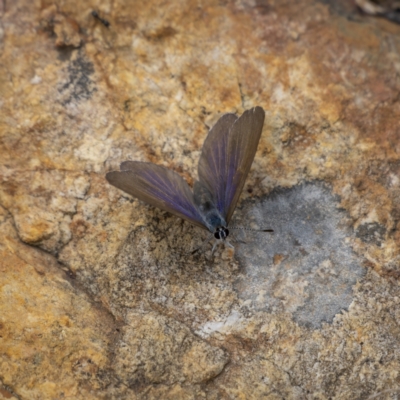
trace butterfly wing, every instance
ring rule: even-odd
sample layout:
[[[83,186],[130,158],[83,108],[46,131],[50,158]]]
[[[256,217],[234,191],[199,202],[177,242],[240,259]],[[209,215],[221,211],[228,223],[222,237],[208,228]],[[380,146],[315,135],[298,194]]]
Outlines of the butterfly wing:
[[[184,179],[176,173],[166,168],[151,163],[130,161],[126,161],[121,164],[120,171],[114,171],[106,174],[106,178],[110,184],[140,200],[187,220],[193,224],[206,229],[201,216],[198,211],[193,199],[193,193]]]
[[[264,110],[259,106],[246,111],[238,118],[233,114],[226,114],[221,117],[210,131],[204,143],[198,169],[199,180],[212,194],[217,208],[228,224],[234,211],[255,155],[262,131],[265,115]]]
[[[228,159],[228,138],[230,130],[233,125],[238,118],[235,114],[226,114],[221,117],[211,129],[208,134],[203,145],[202,152],[199,162],[198,168],[199,182],[196,182],[195,186],[205,186],[210,194],[215,205],[223,217],[225,217],[225,200],[226,174]]]

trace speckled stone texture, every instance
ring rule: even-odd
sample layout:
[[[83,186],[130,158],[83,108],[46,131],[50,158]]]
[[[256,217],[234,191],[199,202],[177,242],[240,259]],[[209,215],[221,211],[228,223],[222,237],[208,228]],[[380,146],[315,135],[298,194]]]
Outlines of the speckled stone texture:
[[[0,10],[0,399],[271,399],[397,399],[400,395],[400,26],[389,20],[363,14],[352,1],[277,0],[136,2],[125,0],[80,2],[70,1],[1,1]],[[266,109],[266,120],[259,148],[232,222],[236,226],[274,229],[274,234],[235,231],[235,250],[220,245],[213,255],[209,245],[193,256],[189,252],[203,243],[207,233],[169,214],[142,203],[108,185],[104,175],[125,160],[150,161],[171,168],[193,185],[201,148],[209,127],[225,112],[241,112],[258,104]],[[93,10],[110,23],[108,27],[92,15]]]

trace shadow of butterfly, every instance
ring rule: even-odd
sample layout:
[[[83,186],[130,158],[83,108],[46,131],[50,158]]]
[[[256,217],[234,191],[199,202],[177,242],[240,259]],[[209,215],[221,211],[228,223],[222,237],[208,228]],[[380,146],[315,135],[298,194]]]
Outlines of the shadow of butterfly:
[[[149,204],[171,213],[211,232],[207,243],[213,235],[219,241],[225,241],[229,235],[228,225],[234,211],[256,152],[262,131],[265,115],[264,110],[260,107],[256,107],[244,112],[239,118],[234,114],[224,114],[211,129],[204,143],[198,167],[198,179],[195,183],[192,191],[184,179],[173,171],[152,163],[132,161],[125,161],[120,166],[120,170],[107,173],[106,178],[110,184],[139,199]],[[273,232],[269,228],[263,232]]]

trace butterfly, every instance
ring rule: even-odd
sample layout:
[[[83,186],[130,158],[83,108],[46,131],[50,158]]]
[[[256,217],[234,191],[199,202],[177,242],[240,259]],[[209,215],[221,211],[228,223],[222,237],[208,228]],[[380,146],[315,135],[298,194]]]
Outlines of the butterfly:
[[[211,232],[216,239],[224,241],[229,235],[228,226],[234,211],[256,153],[264,122],[265,114],[264,110],[258,106],[245,111],[239,118],[233,113],[224,114],[210,130],[203,146],[198,166],[198,179],[195,183],[192,191],[187,183],[180,175],[169,169],[149,162],[125,161],[120,166],[120,170],[107,173],[106,178],[109,183],[138,199],[175,215]]]

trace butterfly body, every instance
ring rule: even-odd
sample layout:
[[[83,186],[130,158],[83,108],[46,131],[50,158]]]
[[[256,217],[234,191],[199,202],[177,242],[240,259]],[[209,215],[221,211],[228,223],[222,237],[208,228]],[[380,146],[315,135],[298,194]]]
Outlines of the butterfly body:
[[[261,107],[256,107],[246,111],[239,118],[234,114],[224,114],[211,129],[204,143],[198,167],[198,179],[195,183],[193,192],[183,178],[171,170],[152,163],[129,161],[123,162],[120,166],[120,170],[107,173],[106,177],[109,183],[139,199],[164,210],[172,213],[196,225],[212,232],[216,239],[225,240],[229,234],[228,225],[235,208],[255,155],[262,130],[265,113]]]
[[[198,208],[199,212],[202,217],[204,223],[210,232],[214,233],[214,237],[218,228],[226,228],[227,223],[214,203],[214,200],[212,195],[205,186],[203,186],[198,180],[194,186],[194,201]]]

